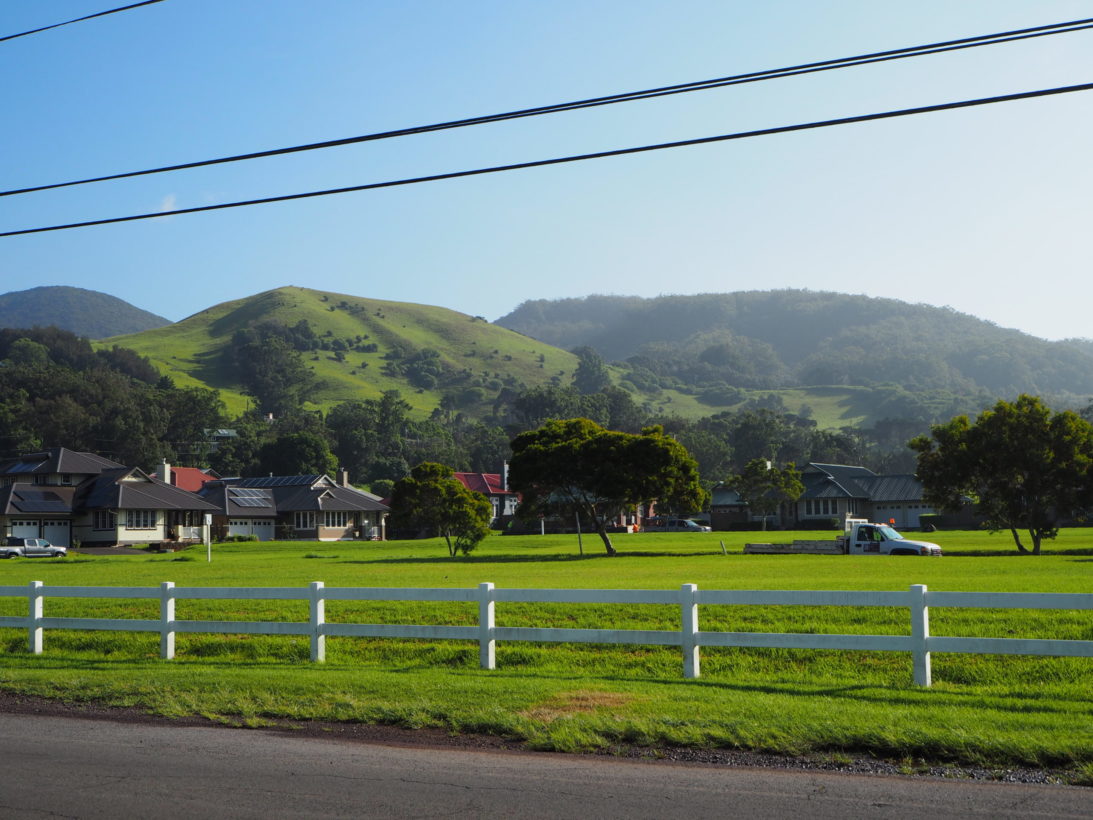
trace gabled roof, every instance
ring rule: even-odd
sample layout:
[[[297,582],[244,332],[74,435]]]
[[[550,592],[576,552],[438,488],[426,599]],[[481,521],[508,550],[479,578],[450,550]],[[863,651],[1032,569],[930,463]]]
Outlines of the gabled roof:
[[[106,470],[119,468],[123,465],[92,453],[73,451],[63,447],[58,447],[38,452],[21,455],[17,458],[0,463],[0,475],[69,474],[94,475]]]
[[[505,489],[500,474],[495,473],[456,472],[452,475],[463,484],[467,489],[481,493],[488,496],[507,495],[516,495],[512,491]]]
[[[385,512],[389,509],[377,496],[349,487],[340,486],[326,475],[303,475],[299,476],[275,476],[220,480],[206,483],[200,493],[201,497],[212,503],[223,513],[230,516],[269,517],[297,511],[342,511]]]
[[[850,498],[869,499],[869,494],[863,482],[877,477],[874,472],[864,467],[815,463],[809,463],[801,472],[801,479],[806,488],[801,498]]]
[[[171,485],[149,476],[138,468],[122,468],[106,471],[82,483],[78,489],[78,504],[87,509],[142,509],[216,511],[216,507],[195,494]]]
[[[171,467],[172,485],[191,492],[197,492],[205,482],[215,479],[220,477],[214,471],[188,467]]]

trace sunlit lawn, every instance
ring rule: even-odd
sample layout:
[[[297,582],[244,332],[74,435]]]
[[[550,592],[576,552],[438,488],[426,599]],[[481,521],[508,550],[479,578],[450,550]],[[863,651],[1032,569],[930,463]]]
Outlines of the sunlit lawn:
[[[1093,664],[1092,660],[934,654],[934,688],[925,691],[911,684],[911,660],[905,653],[703,649],[701,680],[683,680],[680,653],[675,648],[500,643],[497,671],[478,670],[477,645],[464,642],[329,638],[325,665],[310,664],[306,638],[179,634],[177,660],[161,661],[156,634],[46,630],[43,656],[28,655],[24,631],[0,629],[0,688],[69,699],[98,699],[171,715],[203,714],[246,723],[285,717],[381,722],[500,733],[542,748],[583,749],[621,743],[706,745],[785,752],[854,753],[1004,765],[1093,765]],[[925,536],[945,548],[945,558],[743,555],[745,541],[832,537],[832,533],[621,534],[614,538],[620,555],[608,559],[598,538],[584,536],[581,556],[576,536],[491,537],[469,558],[449,559],[442,540],[377,543],[287,543],[214,545],[211,564],[200,546],[181,553],[0,561],[0,585],[57,584],[104,586],[294,586],[471,587],[488,580],[498,587],[674,589],[687,582],[705,589],[904,589],[915,583],[937,590],[1059,592],[1093,592],[1093,529],[1064,531],[1039,557],[1018,556],[1007,533],[940,532]],[[703,607],[700,624],[704,630],[908,634],[907,611],[887,608]],[[930,609],[934,635],[1093,639],[1093,612]],[[679,608],[660,606],[498,604],[497,625],[678,630]],[[473,604],[327,603],[328,622],[474,624],[478,613]],[[178,601],[178,619],[307,620],[303,602]],[[157,601],[46,599],[46,616],[159,618]],[[24,615],[26,598],[0,599],[0,615]]]

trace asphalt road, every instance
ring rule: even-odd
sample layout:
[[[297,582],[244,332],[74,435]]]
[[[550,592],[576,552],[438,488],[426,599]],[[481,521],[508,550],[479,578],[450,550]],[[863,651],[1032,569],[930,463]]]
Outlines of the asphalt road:
[[[242,729],[124,723],[68,717],[0,713],[0,817],[159,818],[460,817],[669,818],[673,817],[820,818],[1093,818],[1093,789],[1063,787],[637,762],[607,758],[389,746]]]

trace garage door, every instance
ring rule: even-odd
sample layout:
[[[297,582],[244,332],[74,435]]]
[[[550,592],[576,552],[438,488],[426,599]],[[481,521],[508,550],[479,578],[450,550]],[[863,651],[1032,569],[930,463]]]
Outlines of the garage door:
[[[271,520],[253,520],[251,532],[258,536],[260,540],[265,541],[273,540],[274,536],[274,522]]]
[[[30,538],[35,538],[39,537],[39,531],[40,521],[36,520],[12,520],[12,530],[11,535],[15,537]]]
[[[274,521],[267,519],[229,519],[228,536],[243,536],[256,535],[261,540],[272,540],[274,535]]]
[[[53,521],[45,520],[43,524],[42,536],[52,544],[66,547],[70,546],[70,523],[67,521]]]

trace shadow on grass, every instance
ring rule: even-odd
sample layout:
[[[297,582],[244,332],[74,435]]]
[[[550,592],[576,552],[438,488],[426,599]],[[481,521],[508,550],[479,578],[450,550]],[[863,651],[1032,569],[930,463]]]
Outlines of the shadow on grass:
[[[519,555],[515,554],[495,555],[477,555],[452,557],[445,555],[425,557],[416,557],[361,559],[347,559],[338,562],[344,564],[441,564],[452,563],[477,564],[570,562],[606,559],[619,560],[631,557],[668,559],[686,557],[705,557],[721,554],[719,550],[696,552],[657,552],[621,551],[615,556],[609,556],[604,552],[580,554],[539,554]]]
[[[156,658],[112,657],[88,658],[70,654],[36,656],[14,652],[7,657],[12,668],[56,669],[92,673],[116,674],[121,670],[174,670],[180,674],[247,670],[284,671],[294,675],[367,672],[399,678],[428,672],[487,681],[542,681],[585,689],[596,684],[666,690],[664,697],[679,699],[681,691],[784,698],[790,701],[808,702],[818,698],[856,704],[874,704],[886,706],[979,709],[1016,714],[1073,715],[1077,699],[1061,700],[1058,692],[1026,690],[1016,694],[998,694],[970,684],[965,692],[950,688],[941,680],[933,688],[894,686],[889,682],[849,683],[794,681],[773,683],[655,677],[645,674],[630,675],[536,671],[509,667],[485,672],[471,663],[415,662],[382,664],[335,661],[317,665],[304,659],[269,658],[253,659],[182,656],[169,662]],[[91,690],[86,696],[71,692],[62,699],[68,702],[94,701],[100,698]],[[14,678],[0,689],[13,690]],[[275,680],[268,677],[268,684],[275,687]]]

